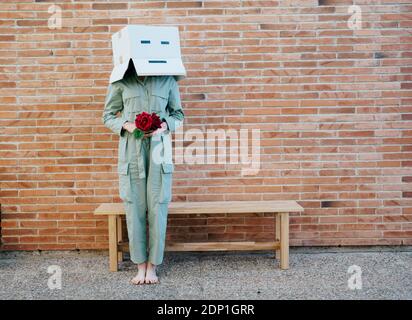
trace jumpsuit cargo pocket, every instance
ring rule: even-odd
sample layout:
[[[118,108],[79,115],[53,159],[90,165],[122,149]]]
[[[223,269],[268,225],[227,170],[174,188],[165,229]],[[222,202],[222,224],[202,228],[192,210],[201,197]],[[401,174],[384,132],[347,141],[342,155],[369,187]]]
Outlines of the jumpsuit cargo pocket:
[[[119,184],[119,195],[121,199],[125,202],[131,202],[131,187],[129,169],[129,163],[123,162],[118,164]]]
[[[160,194],[159,203],[167,203],[171,201],[172,195],[172,174],[174,170],[174,165],[171,163],[162,163],[161,166],[162,166],[161,173],[161,187]]]

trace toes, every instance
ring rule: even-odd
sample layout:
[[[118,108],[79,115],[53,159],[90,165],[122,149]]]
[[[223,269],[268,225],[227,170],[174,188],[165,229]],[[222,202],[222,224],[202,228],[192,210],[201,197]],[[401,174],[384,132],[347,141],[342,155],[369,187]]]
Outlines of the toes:
[[[144,283],[144,279],[138,278],[134,278],[130,280],[131,283],[135,285],[143,284]]]
[[[158,283],[158,279],[156,278],[152,278],[151,280],[151,284],[155,284]]]
[[[150,284],[152,284],[157,283],[156,279],[150,278],[146,278],[145,281],[145,283]]]

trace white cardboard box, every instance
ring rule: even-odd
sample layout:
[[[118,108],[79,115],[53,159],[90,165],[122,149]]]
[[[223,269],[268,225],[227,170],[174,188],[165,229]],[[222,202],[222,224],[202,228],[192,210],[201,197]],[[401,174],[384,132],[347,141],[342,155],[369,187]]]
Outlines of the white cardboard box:
[[[112,43],[114,67],[110,77],[110,83],[117,81],[122,79],[128,67],[130,59],[132,59],[136,71],[139,76],[151,75],[169,75],[176,76],[179,81],[187,75],[181,59],[181,54],[179,32],[177,27],[150,26],[140,25],[129,25],[112,35]]]

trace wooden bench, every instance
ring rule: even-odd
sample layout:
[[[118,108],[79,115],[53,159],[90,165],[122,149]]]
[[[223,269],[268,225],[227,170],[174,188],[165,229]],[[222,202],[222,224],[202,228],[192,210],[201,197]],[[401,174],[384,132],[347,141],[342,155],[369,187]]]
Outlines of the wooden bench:
[[[170,202],[168,216],[181,215],[212,214],[230,213],[232,214],[255,213],[274,213],[275,221],[275,237],[274,241],[259,242],[253,241],[216,242],[166,243],[165,247],[165,251],[218,251],[241,250],[275,250],[275,255],[276,259],[280,259],[280,269],[288,269],[289,265],[289,213],[294,212],[302,212],[304,209],[294,201],[220,201],[216,202]],[[118,271],[118,262],[123,261],[123,252],[128,251],[128,242],[122,242],[122,221],[121,216],[126,214],[122,203],[101,204],[95,211],[95,215],[108,215],[109,244],[109,253],[110,271]]]

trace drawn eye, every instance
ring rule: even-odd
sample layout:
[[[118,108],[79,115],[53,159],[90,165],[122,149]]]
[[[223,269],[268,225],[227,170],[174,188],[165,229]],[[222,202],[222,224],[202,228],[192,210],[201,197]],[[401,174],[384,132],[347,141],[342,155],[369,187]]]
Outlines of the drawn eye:
[[[171,43],[168,41],[161,41],[161,44],[164,45],[168,45]]]
[[[141,44],[150,44],[150,40],[141,40]]]

